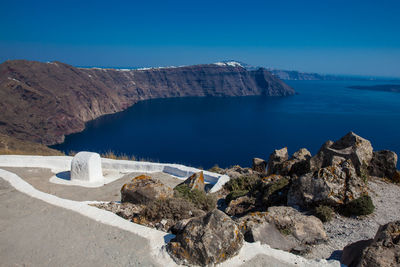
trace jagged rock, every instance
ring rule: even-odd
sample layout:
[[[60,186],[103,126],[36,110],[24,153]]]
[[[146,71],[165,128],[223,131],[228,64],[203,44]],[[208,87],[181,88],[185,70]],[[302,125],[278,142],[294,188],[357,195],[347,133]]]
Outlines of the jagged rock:
[[[287,201],[287,197],[289,186],[290,181],[288,177],[284,177],[280,175],[273,174],[268,176],[261,179],[261,184],[258,189],[262,195],[262,199],[263,205],[269,207],[269,206],[286,205]]]
[[[345,161],[338,165],[330,166],[320,169],[316,175],[310,173],[294,180],[288,194],[288,205],[293,206],[298,206],[305,208],[315,206],[320,204],[324,204],[332,206],[336,206],[341,205],[361,196],[366,190],[366,184],[361,178],[356,175],[354,167],[350,161]]]
[[[205,186],[203,172],[201,171],[197,173],[195,173],[189,177],[182,183],[179,185],[184,184],[186,184],[191,190],[196,189],[202,191],[204,191]]]
[[[288,152],[286,147],[278,150],[274,150],[274,151],[270,156],[268,162],[268,168],[267,173],[268,175],[273,174],[280,174],[280,171],[282,167],[282,163],[288,160]]]
[[[167,250],[173,259],[179,264],[201,265],[202,266],[219,263],[237,254],[243,243],[243,236],[236,224],[225,214],[218,210],[213,210],[204,216],[190,220],[181,233],[178,233],[175,238],[168,243]]]
[[[302,214],[296,210],[290,207],[282,206],[278,206],[274,207],[270,207],[268,210],[268,214],[279,230],[287,229],[289,230],[291,235],[292,235],[302,244],[316,244],[327,239],[322,222],[318,218],[314,216],[307,216]]]
[[[101,159],[99,153],[85,152],[79,152],[73,157],[71,164],[71,180],[83,181],[86,182],[104,182],[104,178],[102,172]]]
[[[368,167],[369,174],[373,176],[381,177],[385,177],[389,179],[391,179],[395,173],[396,171],[397,160],[398,158],[396,153],[388,150],[381,150],[383,151],[379,151],[373,152],[373,156],[370,163]]]
[[[311,153],[305,148],[303,148],[294,153],[289,161],[291,166],[287,174],[288,175],[292,176],[293,175],[300,176],[310,172],[310,165]]]
[[[229,176],[232,179],[238,178],[244,175],[251,175],[255,172],[251,169],[249,168],[243,168],[238,165],[236,165],[226,170],[225,174]]]
[[[368,166],[369,165],[373,155],[373,149],[369,141],[359,136],[352,132],[350,132],[336,142],[328,141],[323,145],[316,156],[311,159],[311,170],[317,171],[321,168],[334,165],[339,163],[344,160],[350,160],[354,166],[358,176],[361,176]]]
[[[149,176],[141,175],[134,178],[128,183],[123,185],[121,189],[121,202],[130,202],[134,204],[146,204],[156,199],[163,198],[169,198],[173,196],[173,189],[156,180],[153,179]]]
[[[289,190],[287,204],[290,206],[297,206],[303,208],[308,208],[322,204],[332,206],[339,206],[359,197],[366,192],[367,187],[365,182],[360,177],[356,175],[355,169],[350,160],[320,169],[315,175],[312,172],[293,180],[292,184]]]
[[[373,239],[369,239],[367,240],[361,240],[354,243],[352,243],[348,245],[343,249],[340,261],[343,265],[344,264],[349,267],[357,267],[361,259],[362,253],[364,249],[370,245],[373,241]]]
[[[174,226],[180,221],[200,216],[203,216],[207,213],[195,207],[193,203],[187,201],[181,198],[167,198],[165,199],[158,199],[148,204],[138,215],[133,217],[132,221],[136,223],[145,225],[156,228],[163,231],[172,231]]]
[[[258,158],[253,158],[252,170],[255,170],[253,171],[264,173],[266,170],[266,166],[267,164],[265,160]]]
[[[396,170],[396,171],[391,179],[394,183],[400,183],[400,171]]]
[[[301,253],[308,251],[310,245],[316,244],[325,241],[327,237],[321,221],[317,218],[313,216],[306,216],[291,207],[279,206],[274,207],[270,207],[267,212],[255,212],[238,219],[238,223],[241,230],[244,235],[246,241],[251,242],[255,242],[259,241],[263,244],[267,244],[274,248],[292,252]]]
[[[307,149],[303,148],[294,153],[290,159],[276,164],[274,168],[274,173],[277,174],[284,176],[292,176],[294,175],[299,176],[307,173],[310,172],[310,164],[311,154]]]
[[[229,202],[228,206],[225,210],[225,214],[226,213],[231,216],[241,216],[255,209],[256,201],[254,198],[247,196],[243,196]]]
[[[140,213],[144,208],[144,205],[136,205],[128,202],[124,203],[114,202],[108,202],[110,203],[105,203],[93,204],[93,206],[112,212],[124,218],[125,219],[131,220],[135,215]]]
[[[358,243],[358,251],[362,249],[361,257],[357,252],[349,257],[349,250],[355,247],[355,244],[345,247],[341,261],[343,262],[349,263],[348,266],[367,267],[373,267],[377,266],[388,267],[400,266],[400,221],[396,221],[380,226],[373,240],[367,240],[361,243]],[[359,246],[366,246],[363,248]]]

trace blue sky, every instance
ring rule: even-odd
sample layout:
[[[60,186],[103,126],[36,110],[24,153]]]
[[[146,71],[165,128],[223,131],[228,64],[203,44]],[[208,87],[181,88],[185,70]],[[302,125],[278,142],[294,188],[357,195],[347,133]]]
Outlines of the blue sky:
[[[353,1],[349,0],[301,1],[243,1],[207,1],[142,1],[74,1],[1,1],[0,20],[0,60],[15,59],[24,59],[44,61],[56,60],[79,66],[161,66],[209,63],[227,59],[235,59],[254,65],[324,73],[374,75],[400,77],[400,0]]]

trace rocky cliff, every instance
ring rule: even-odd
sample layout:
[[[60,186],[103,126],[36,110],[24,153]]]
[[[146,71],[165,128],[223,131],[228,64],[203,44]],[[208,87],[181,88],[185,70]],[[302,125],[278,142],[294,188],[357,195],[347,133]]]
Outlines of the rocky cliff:
[[[283,96],[294,94],[294,90],[263,68],[249,71],[237,64],[212,64],[181,67],[144,69],[140,70],[126,70],[90,68],[78,68],[59,62],[45,63],[22,60],[12,60],[0,64],[0,133],[27,140],[48,144],[62,143],[65,135],[84,130],[86,122],[103,115],[121,111],[141,100],[156,98],[197,96],[248,96],[252,95]]]

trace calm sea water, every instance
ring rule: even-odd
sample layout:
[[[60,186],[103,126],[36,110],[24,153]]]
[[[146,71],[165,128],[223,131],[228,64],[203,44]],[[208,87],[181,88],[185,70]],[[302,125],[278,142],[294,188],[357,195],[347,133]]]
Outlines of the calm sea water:
[[[273,150],[287,146],[290,154],[303,147],[308,148],[314,155],[326,140],[337,140],[348,132],[353,131],[372,142],[375,150],[388,149],[400,154],[400,93],[354,90],[345,87],[352,85],[375,85],[381,83],[374,81],[286,81],[300,94],[288,97],[258,97],[186,98],[160,99],[140,102],[124,112],[105,116],[88,123],[85,131],[67,136],[65,142],[53,147],[65,151],[87,151],[104,152],[109,150],[155,161],[181,163],[197,167],[209,168],[215,164],[224,167],[236,164],[250,167],[253,156],[267,159]]]

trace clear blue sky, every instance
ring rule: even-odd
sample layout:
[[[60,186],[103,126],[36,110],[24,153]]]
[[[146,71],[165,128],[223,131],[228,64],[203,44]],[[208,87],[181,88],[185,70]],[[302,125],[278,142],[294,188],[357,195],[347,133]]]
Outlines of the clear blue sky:
[[[265,1],[240,0],[215,1],[154,1],[150,0],[132,1],[82,1],[16,1],[1,1],[0,18],[0,60],[15,59],[24,59],[44,61],[59,60],[73,65],[90,66],[161,66],[209,63],[227,59],[235,59],[251,64],[279,68],[326,73],[392,76],[400,77],[400,0],[354,0],[287,1],[283,0]]]

